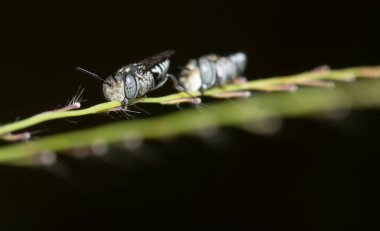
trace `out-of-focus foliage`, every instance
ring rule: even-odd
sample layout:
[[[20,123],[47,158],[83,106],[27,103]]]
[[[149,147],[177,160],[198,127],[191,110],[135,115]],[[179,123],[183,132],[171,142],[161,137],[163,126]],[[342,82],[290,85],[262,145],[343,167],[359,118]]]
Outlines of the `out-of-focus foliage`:
[[[55,135],[37,140],[5,146],[0,149],[0,162],[16,162],[22,159],[62,150],[83,147],[103,147],[113,143],[136,139],[152,139],[180,135],[189,132],[219,126],[239,126],[248,127],[252,130],[261,126],[249,126],[253,123],[259,124],[275,118],[288,117],[302,117],[331,110],[359,108],[364,107],[374,107],[380,105],[380,80],[363,80],[352,83],[340,84],[333,88],[305,88],[295,92],[259,93],[253,93],[252,98],[221,102],[212,107],[203,108],[202,113],[195,109],[191,109],[180,111],[160,117],[140,120],[124,121],[63,134]]]

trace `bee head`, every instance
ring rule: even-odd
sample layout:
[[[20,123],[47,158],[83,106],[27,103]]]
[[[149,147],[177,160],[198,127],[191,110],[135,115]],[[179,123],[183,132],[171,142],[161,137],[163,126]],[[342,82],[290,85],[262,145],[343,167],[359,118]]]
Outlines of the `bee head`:
[[[179,81],[179,85],[184,88],[184,90],[188,92],[197,91],[201,88],[202,82],[200,74],[199,68],[197,67],[196,60],[192,59],[188,63],[183,69],[180,74]]]
[[[103,83],[103,93],[105,98],[109,101],[119,101],[119,102],[123,101],[125,97],[124,90],[124,82],[122,76],[123,75],[118,74],[114,76],[109,76]]]
[[[130,65],[126,66],[117,71],[116,75],[113,75],[107,78],[103,85],[103,92],[106,99],[110,101],[118,101],[123,102],[134,99],[138,96],[138,92],[136,79],[136,75],[137,69],[135,63]]]
[[[137,84],[134,77],[133,73],[130,72],[128,67],[120,69],[116,74],[117,75],[112,75],[105,79],[102,78],[96,74],[89,71],[78,66],[76,69],[94,78],[103,82],[103,93],[105,98],[109,101],[117,101],[122,102],[126,99],[128,100],[136,98],[137,94]]]

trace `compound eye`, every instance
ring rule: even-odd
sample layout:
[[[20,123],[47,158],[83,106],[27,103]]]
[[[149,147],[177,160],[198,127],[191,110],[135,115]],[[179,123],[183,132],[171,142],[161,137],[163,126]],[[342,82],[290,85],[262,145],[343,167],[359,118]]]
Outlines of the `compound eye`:
[[[206,85],[208,87],[213,86],[216,80],[216,72],[214,64],[206,58],[200,58],[198,62],[199,62],[200,76],[201,74],[202,83]]]
[[[131,75],[127,75],[125,78],[125,87],[124,85],[125,91],[125,96],[128,100],[135,99],[137,95],[137,84],[135,78]]]

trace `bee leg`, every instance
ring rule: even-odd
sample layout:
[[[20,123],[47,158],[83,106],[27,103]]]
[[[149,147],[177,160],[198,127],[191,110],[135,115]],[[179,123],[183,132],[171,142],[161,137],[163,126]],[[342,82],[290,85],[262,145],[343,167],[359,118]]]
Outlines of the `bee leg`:
[[[311,72],[317,72],[315,73],[323,72],[321,73],[326,72],[330,72],[331,70],[330,66],[326,65],[323,65],[319,66],[315,68],[312,69]]]
[[[237,91],[231,92],[231,91],[229,92],[225,92],[219,93],[212,95],[212,97],[219,98],[246,98],[252,95],[250,91]],[[243,76],[241,76],[234,78],[232,81],[233,84],[243,84],[247,82],[247,78]],[[225,89],[225,86],[220,83],[217,83],[218,87],[222,89]]]
[[[177,90],[177,91],[186,93],[186,94],[190,96],[188,97],[194,97],[194,96],[190,94],[190,93],[185,90],[185,88],[180,85],[177,79],[174,75],[168,74],[166,76],[167,78],[171,78],[170,79],[173,83],[174,88]]]
[[[189,96],[189,98],[185,98],[169,101],[162,104],[173,104],[178,105],[181,103],[187,103],[196,104],[200,104],[201,100],[199,99],[201,98],[195,97],[186,91],[178,82],[178,81],[175,76],[170,74],[166,74],[165,78],[166,80],[161,81],[165,83],[167,79],[169,79],[172,81],[175,89],[180,92],[183,92]]]
[[[232,91],[228,92],[224,92],[213,94],[212,97],[217,98],[225,98],[223,99],[230,98],[246,98],[251,96],[251,92],[249,91]]]
[[[177,79],[174,75],[168,74],[167,73],[166,78],[170,78],[170,79],[173,83],[174,88],[178,91],[185,92],[185,89],[179,84]]]
[[[247,78],[243,76],[240,76],[236,78],[233,80],[234,85],[235,84],[242,84],[247,82]]]
[[[206,89],[203,87],[202,86],[199,90],[199,91],[201,95],[202,96],[206,95],[205,94]]]
[[[121,103],[123,108],[126,108],[128,105],[129,104],[129,100],[126,98],[125,97]]]
[[[166,77],[164,78],[159,82],[157,86],[156,86],[151,90],[155,90],[161,87],[166,83],[168,78]]]

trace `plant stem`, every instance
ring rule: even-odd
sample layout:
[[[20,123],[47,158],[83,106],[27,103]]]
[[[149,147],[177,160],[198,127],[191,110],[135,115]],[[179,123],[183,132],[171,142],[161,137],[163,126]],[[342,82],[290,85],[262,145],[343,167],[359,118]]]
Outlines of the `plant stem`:
[[[295,75],[254,80],[244,83],[226,85],[221,88],[217,87],[206,91],[203,95],[217,98],[218,94],[235,91],[253,90],[264,91],[291,91],[295,89],[297,85],[304,86],[319,86],[317,87],[332,86],[325,80],[340,81],[352,81],[359,77],[368,78],[373,78],[380,77],[380,66],[376,66],[372,67],[359,67],[330,71],[329,70],[305,72],[300,74]],[[67,111],[52,111],[38,114],[29,118],[12,123],[0,126],[0,137],[7,134],[36,125],[43,122],[56,119],[83,116],[91,114],[106,112],[121,106],[121,102],[108,102],[93,106],[87,109]],[[188,94],[181,92],[167,96],[152,98],[139,98],[131,101],[132,104],[137,103],[148,103],[173,104],[183,102],[190,102],[197,103],[199,98],[189,98]],[[201,96],[201,92],[190,92],[191,96],[196,97]]]
[[[92,107],[80,110],[66,111],[60,111],[60,110],[41,113],[33,116],[29,118],[12,123],[6,125],[0,126],[0,135],[2,135],[32,126],[43,122],[56,119],[74,117],[86,115],[103,112],[107,111],[113,108],[121,106],[120,102],[108,102],[92,106]]]
[[[207,114],[205,115],[194,109],[186,110],[155,118],[127,121],[114,123],[63,134],[48,137],[26,143],[20,143],[6,146],[0,149],[0,162],[11,162],[26,158],[35,156],[41,153],[50,153],[70,148],[96,147],[96,144],[101,143],[107,145],[111,143],[124,141],[134,139],[146,139],[161,138],[171,136],[177,136],[181,134],[193,131],[198,131],[212,127],[225,126],[242,126],[246,128],[250,127],[252,123],[261,123],[270,119],[274,119],[284,117],[300,117],[324,112],[330,110],[348,109],[357,108],[378,106],[380,102],[380,81],[376,80],[370,81],[363,81],[352,84],[339,85],[334,89],[303,89],[294,93],[262,94],[247,99],[230,102],[225,102],[218,103],[216,107],[212,109],[207,109]]]

